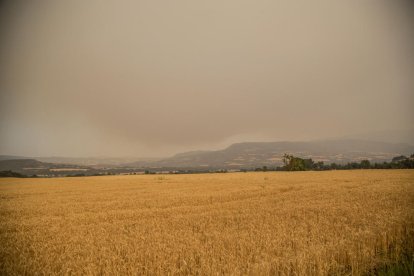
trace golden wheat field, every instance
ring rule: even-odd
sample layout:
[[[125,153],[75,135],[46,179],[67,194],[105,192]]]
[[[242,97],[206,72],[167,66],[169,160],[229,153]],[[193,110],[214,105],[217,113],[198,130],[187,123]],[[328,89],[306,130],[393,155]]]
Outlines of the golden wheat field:
[[[31,179],[0,179],[0,275],[6,275],[204,275],[228,275],[363,275],[384,264],[398,262],[402,255],[414,248],[414,170],[359,170],[354,171],[298,172],[273,172],[179,175],[150,175]]]

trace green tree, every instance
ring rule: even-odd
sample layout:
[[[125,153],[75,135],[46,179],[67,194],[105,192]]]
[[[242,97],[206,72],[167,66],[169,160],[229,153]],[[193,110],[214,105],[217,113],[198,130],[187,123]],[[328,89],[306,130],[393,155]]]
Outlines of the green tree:
[[[360,166],[362,169],[369,169],[371,166],[371,164],[369,160],[362,160]]]
[[[284,154],[283,158],[282,159],[285,165],[284,168],[288,171],[303,171],[307,169],[307,166],[311,166],[313,163],[314,162],[310,159],[304,159],[287,154]]]

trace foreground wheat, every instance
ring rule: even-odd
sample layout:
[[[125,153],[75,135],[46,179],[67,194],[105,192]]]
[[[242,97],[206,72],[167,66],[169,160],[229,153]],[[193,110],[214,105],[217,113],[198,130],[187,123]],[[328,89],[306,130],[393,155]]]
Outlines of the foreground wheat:
[[[357,171],[253,173],[182,175],[155,175],[41,179],[0,179],[0,275],[49,274],[105,274],[109,275],[124,274],[194,274],[207,275],[216,274],[302,275],[363,274],[387,263],[398,262],[403,254],[412,254],[414,235],[414,171],[402,170],[390,171]]]

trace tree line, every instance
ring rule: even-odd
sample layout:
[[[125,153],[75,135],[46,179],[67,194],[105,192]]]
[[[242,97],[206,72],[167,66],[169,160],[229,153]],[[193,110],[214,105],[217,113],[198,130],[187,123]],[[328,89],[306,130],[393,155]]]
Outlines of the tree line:
[[[314,170],[318,171],[327,170],[339,170],[362,169],[414,169],[414,153],[409,158],[403,155],[399,156],[393,158],[391,162],[372,163],[368,160],[362,160],[359,162],[349,162],[345,164],[339,164],[335,163],[327,164],[321,161],[316,162],[311,159],[307,159],[298,157],[288,154],[284,154],[283,159],[284,166],[275,168],[276,170],[289,171],[301,171]]]
[[[339,164],[335,163],[327,164],[321,161],[316,162],[310,158],[302,158],[288,154],[284,154],[282,160],[284,165],[272,168],[265,166],[254,169],[241,169],[240,171],[245,172],[254,170],[255,171],[313,171],[336,170],[368,169],[414,169],[414,153],[409,157],[402,155],[394,157],[390,162],[373,163],[368,160],[362,160],[359,162],[349,162],[345,164]],[[206,170],[188,169],[184,170],[170,171],[171,174],[182,174],[205,173],[225,173],[229,171],[226,169]],[[20,178],[33,177],[37,177],[37,175],[26,175],[8,170],[6,171],[0,171],[0,177],[16,177]],[[91,174],[95,176],[116,174],[117,173],[107,172],[104,174]],[[71,175],[65,175],[74,177],[79,176],[90,176],[83,173],[79,174]],[[155,174],[158,172],[146,170],[144,174]]]

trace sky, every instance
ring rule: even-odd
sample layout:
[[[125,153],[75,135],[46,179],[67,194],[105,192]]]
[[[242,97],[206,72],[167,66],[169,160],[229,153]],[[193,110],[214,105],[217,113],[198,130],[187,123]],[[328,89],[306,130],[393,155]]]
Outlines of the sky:
[[[195,149],[219,149],[235,142],[252,141],[309,140],[397,130],[414,134],[414,63],[413,6],[407,1],[366,0],[323,0],[307,1],[242,0],[112,1],[99,0],[80,1],[15,1],[0,3],[0,126],[0,154],[32,156],[118,156],[158,157]]]

